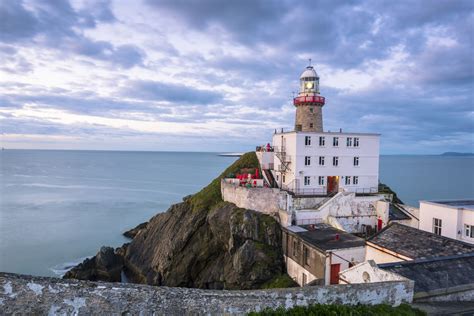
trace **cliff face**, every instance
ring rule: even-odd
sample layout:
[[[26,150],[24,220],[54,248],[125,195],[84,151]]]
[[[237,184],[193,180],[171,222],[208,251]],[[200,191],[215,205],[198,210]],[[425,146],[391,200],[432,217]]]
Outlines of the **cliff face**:
[[[277,221],[269,216],[252,211],[238,208],[234,205],[222,201],[220,190],[220,179],[227,174],[239,172],[243,168],[254,168],[259,166],[255,153],[249,153],[243,156],[200,192],[171,207],[167,212],[156,215],[147,224],[143,224],[132,231],[133,239],[130,243],[118,248],[115,253],[122,258],[122,267],[129,281],[154,285],[206,288],[211,289],[251,289],[272,286],[286,286],[292,283],[284,275],[284,265],[281,247],[281,230]],[[64,278],[86,279],[93,274],[98,280],[112,281],[106,273],[94,274],[95,270],[104,271],[103,267],[113,264],[96,260],[97,256],[86,265],[82,264],[72,269]],[[94,266],[94,262],[102,262],[100,267]],[[113,267],[117,269],[115,257]]]
[[[280,243],[281,235],[278,223],[270,217],[248,210],[239,209],[235,205],[222,202],[208,210],[193,211],[191,203],[187,201],[171,207],[169,211],[153,218],[146,227],[137,234],[125,252],[125,271],[130,280],[134,282],[158,285],[221,289],[243,289],[258,288],[283,272],[283,262]]]

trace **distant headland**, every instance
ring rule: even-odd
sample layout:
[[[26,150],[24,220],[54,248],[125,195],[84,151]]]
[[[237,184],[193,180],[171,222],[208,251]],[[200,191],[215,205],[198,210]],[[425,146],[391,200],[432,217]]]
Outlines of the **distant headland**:
[[[474,153],[469,153],[453,152],[445,152],[439,155],[444,156],[474,156]]]

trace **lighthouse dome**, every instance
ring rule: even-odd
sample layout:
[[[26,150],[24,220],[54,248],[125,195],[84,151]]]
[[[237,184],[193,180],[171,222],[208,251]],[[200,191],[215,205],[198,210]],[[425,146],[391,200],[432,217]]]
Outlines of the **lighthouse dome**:
[[[316,72],[313,67],[314,66],[307,66],[305,70],[303,72],[300,77],[300,79],[307,78],[317,78],[318,76]]]

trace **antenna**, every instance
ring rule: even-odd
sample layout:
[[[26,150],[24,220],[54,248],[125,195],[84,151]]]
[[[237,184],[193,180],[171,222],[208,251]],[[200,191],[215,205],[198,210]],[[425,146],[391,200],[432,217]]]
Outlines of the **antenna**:
[[[296,92],[292,91],[293,100],[295,97],[295,93]]]
[[[309,60],[309,66],[311,66],[312,59],[310,57]]]

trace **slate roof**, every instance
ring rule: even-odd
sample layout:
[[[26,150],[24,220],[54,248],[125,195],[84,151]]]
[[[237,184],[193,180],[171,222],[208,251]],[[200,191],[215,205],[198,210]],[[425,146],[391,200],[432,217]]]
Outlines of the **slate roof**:
[[[310,225],[302,225],[301,227],[307,231],[293,233],[309,244],[323,251],[341,249],[357,247],[361,247],[365,246],[365,240],[356,236],[341,230],[335,228],[329,225],[325,224],[315,224],[314,228]],[[336,241],[336,235],[339,235],[339,239]]]
[[[393,203],[390,203],[389,208],[389,220],[407,220],[411,219],[411,217],[405,213],[405,212],[402,208],[397,205]]]
[[[474,245],[421,230],[397,223],[393,223],[383,229],[375,235],[369,238],[368,241],[376,245],[413,259],[423,259],[436,257],[449,256],[471,253],[474,253]]]
[[[454,208],[458,208],[465,209],[474,210],[474,200],[470,199],[472,200],[455,200],[435,201],[420,201],[422,202],[438,204]]]
[[[393,272],[415,281],[415,292],[425,292],[429,291],[474,283],[474,253],[462,255],[409,261],[383,264],[377,265],[381,269]]]

